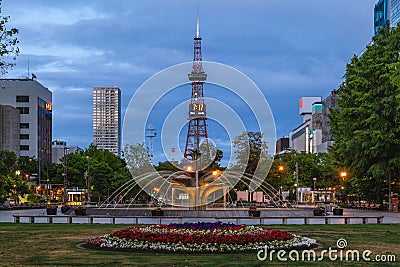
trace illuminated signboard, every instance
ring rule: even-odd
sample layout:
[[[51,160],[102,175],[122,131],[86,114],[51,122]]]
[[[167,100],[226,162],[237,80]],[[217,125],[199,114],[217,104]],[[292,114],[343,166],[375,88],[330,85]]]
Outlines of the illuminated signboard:
[[[45,109],[49,111],[52,111],[52,104],[50,103],[45,103]]]

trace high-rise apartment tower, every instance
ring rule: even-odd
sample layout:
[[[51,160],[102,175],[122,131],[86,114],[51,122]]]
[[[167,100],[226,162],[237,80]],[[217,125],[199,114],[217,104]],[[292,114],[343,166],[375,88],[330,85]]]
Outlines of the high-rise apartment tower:
[[[93,144],[97,146],[98,148],[107,150],[118,156],[121,156],[121,92],[119,87],[93,87]]]

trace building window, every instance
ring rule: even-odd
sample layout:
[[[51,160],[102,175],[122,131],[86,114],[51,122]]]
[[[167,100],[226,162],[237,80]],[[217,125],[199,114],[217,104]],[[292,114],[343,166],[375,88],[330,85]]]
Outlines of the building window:
[[[17,107],[17,108],[20,112],[20,114],[29,114],[29,107]]]
[[[29,139],[29,134],[20,134],[20,139]]]
[[[20,148],[21,151],[25,151],[29,150],[29,145],[21,145]]]
[[[27,129],[29,129],[29,123],[20,123],[20,128]]]
[[[16,102],[29,102],[29,96],[16,96]]]

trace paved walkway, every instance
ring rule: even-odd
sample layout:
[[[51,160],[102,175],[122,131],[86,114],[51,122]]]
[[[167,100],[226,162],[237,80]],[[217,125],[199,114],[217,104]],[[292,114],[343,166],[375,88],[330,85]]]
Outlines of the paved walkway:
[[[383,220],[383,223],[386,224],[400,224],[400,212],[395,212],[397,213],[392,212],[374,211],[367,211],[352,209],[344,209],[344,211],[343,215],[344,215],[352,216],[350,215],[360,216],[367,215],[382,216],[380,215],[385,216]]]
[[[345,209],[343,215],[354,216],[361,216],[366,215],[377,216],[384,215],[383,224],[400,224],[400,213],[392,213],[380,211],[366,211],[350,209]],[[18,213],[21,215],[45,215],[45,209],[27,209],[25,210],[12,210],[8,211],[2,210],[0,212],[0,222],[14,222],[14,219],[11,214]],[[62,218],[63,216],[59,209],[58,213],[60,216],[60,218],[55,218],[54,223],[65,223],[67,222],[66,218]],[[88,222],[87,218],[83,217],[74,220],[74,222],[79,223],[86,223]],[[205,220],[201,218],[191,218],[186,218],[185,222],[186,221],[194,222],[201,221]],[[302,224],[305,222],[302,220],[291,220],[291,224]],[[125,219],[127,221],[119,220],[118,223],[132,224],[132,220]],[[44,218],[39,219],[35,221],[38,223],[45,223],[48,221]],[[96,223],[110,223],[110,219],[104,219],[104,221],[100,221]],[[149,218],[147,223],[154,223],[153,221],[154,219]],[[26,221],[20,221],[23,222],[28,222],[28,219],[26,217]],[[242,223],[247,224],[244,219]],[[343,223],[341,219],[338,223]],[[334,221],[331,223],[335,223]]]

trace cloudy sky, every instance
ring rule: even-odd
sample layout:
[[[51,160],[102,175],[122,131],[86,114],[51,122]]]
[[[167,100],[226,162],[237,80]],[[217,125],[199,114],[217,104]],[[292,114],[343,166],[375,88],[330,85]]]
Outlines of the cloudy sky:
[[[147,79],[157,72],[173,65],[192,60],[197,4],[199,9],[203,42],[203,59],[222,63],[236,68],[251,78],[259,87],[268,101],[275,119],[277,138],[286,135],[302,121],[298,113],[298,102],[301,96],[326,96],[341,84],[346,64],[354,54],[359,54],[370,41],[373,34],[373,6],[377,0],[251,0],[243,1],[221,0],[148,0],[144,1],[118,0],[73,0],[65,1],[43,0],[4,0],[2,13],[11,16],[10,26],[18,27],[21,53],[17,60],[17,66],[4,77],[11,78],[26,78],[29,58],[30,71],[37,75],[37,80],[53,92],[53,140],[66,140],[69,145],[76,145],[86,148],[92,141],[92,86],[119,86],[122,91],[122,110],[123,114],[137,88]]]

